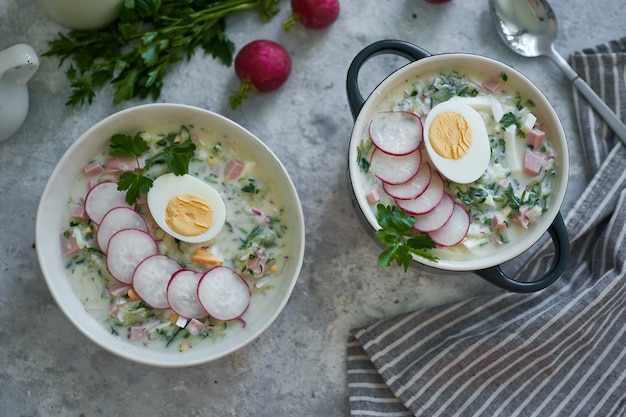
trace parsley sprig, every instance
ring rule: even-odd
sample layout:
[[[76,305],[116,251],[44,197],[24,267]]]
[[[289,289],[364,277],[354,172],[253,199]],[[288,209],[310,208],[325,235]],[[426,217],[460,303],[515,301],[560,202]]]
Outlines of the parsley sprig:
[[[120,5],[120,13],[116,22],[102,29],[90,31],[73,30],[66,35],[60,33],[57,39],[49,42],[50,48],[42,56],[60,56],[60,66],[69,57],[73,62],[64,73],[71,84],[71,93],[65,105],[76,105],[91,104],[96,94],[95,90],[111,83],[114,89],[113,103],[117,104],[135,97],[143,98],[150,97],[155,100],[159,97],[168,68],[178,62],[192,57],[198,46],[228,67],[232,64],[234,45],[225,34],[227,16],[255,8],[264,20],[268,20],[278,12],[277,0],[124,0]]]
[[[387,247],[378,255],[378,265],[382,268],[388,268],[394,260],[399,265],[404,267],[405,273],[411,263],[413,254],[423,257],[430,260],[436,261],[438,258],[427,251],[436,246],[427,234],[416,231],[413,227],[416,220],[397,207],[377,204],[377,219],[381,228],[376,233],[376,238]]]
[[[180,133],[172,133],[157,141],[159,151],[145,161],[141,161],[141,156],[151,148],[139,133],[134,136],[120,134],[112,135],[109,155],[119,157],[129,157],[135,159],[139,168],[135,171],[126,171],[121,174],[118,183],[118,190],[126,192],[126,202],[131,205],[143,194],[147,194],[153,184],[153,180],[144,174],[150,168],[158,164],[165,164],[170,172],[176,175],[183,175],[188,173],[189,163],[194,154],[196,147],[191,139],[187,128],[183,126]]]

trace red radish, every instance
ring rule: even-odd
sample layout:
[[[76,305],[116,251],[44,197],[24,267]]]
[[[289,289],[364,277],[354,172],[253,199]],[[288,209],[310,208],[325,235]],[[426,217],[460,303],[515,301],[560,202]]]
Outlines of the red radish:
[[[167,298],[167,288],[173,274],[184,268],[177,261],[165,255],[156,254],[146,258],[139,263],[132,274],[132,281],[133,289],[142,300],[151,307],[157,309],[165,309],[170,307]]]
[[[377,112],[369,123],[369,135],[372,142],[377,148],[386,153],[399,156],[411,153],[418,149],[423,140],[423,129],[421,120],[418,115],[410,112],[398,111]]]
[[[469,214],[465,208],[458,203],[454,203],[454,207],[452,215],[446,224],[436,231],[428,233],[428,236],[438,245],[447,247],[456,245],[463,241],[469,228],[470,222]]]
[[[198,285],[203,273],[187,269],[183,269],[174,273],[171,278],[167,287],[167,300],[172,310],[180,316],[189,319],[198,319],[206,317],[207,313],[199,302],[197,292]]]
[[[137,229],[147,232],[148,230],[145,219],[138,213],[134,210],[128,207],[117,207],[108,211],[101,221],[96,234],[96,240],[99,248],[106,254],[107,252],[109,240],[114,234],[121,230],[130,228]]]
[[[309,29],[322,29],[331,25],[338,17],[340,10],[339,0],[291,0],[292,16],[282,24],[285,31],[289,32],[294,23],[299,22]]]
[[[419,149],[414,152],[407,155],[399,156],[393,156],[385,153],[375,148],[370,158],[370,169],[374,174],[378,178],[385,183],[396,185],[405,183],[409,181],[416,175],[420,168],[422,157]]]
[[[439,229],[445,225],[453,214],[454,206],[454,202],[452,198],[449,194],[445,193],[439,204],[434,209],[427,213],[413,216],[416,220],[414,225],[414,229],[423,232],[432,232]]]
[[[397,200],[408,200],[416,198],[422,194],[428,187],[431,181],[432,175],[432,169],[429,163],[426,162],[421,164],[420,168],[416,175],[409,181],[403,184],[395,185],[383,183],[383,189],[388,195]]]
[[[291,70],[291,58],[287,51],[279,44],[270,40],[255,40],[245,45],[238,53],[235,59],[234,66],[236,74],[241,81],[240,89],[231,95],[230,99],[230,104],[233,109],[237,109],[248,96],[250,89],[260,92],[268,92],[276,90],[286,82]]]
[[[109,241],[107,259],[106,258],[107,268],[112,276],[118,281],[125,284],[131,284],[133,273],[138,264],[146,258],[157,253],[157,244],[149,234],[143,231],[136,229],[123,229],[113,235]]]
[[[441,201],[444,195],[445,191],[444,181],[438,172],[433,172],[432,178],[428,187],[423,193],[416,198],[411,200],[396,200],[397,206],[410,214],[424,214],[433,210]]]
[[[223,266],[219,266],[211,269],[204,274],[199,282],[197,292],[200,303],[210,316],[218,320],[224,321],[228,321],[241,318],[249,306],[251,294],[248,284],[245,281],[236,271],[228,267]]]
[[[116,207],[131,207],[125,202],[126,193],[117,189],[117,183],[110,181],[106,181],[96,185],[89,190],[85,199],[85,209],[87,214],[93,223],[99,224],[106,213],[110,210]]]

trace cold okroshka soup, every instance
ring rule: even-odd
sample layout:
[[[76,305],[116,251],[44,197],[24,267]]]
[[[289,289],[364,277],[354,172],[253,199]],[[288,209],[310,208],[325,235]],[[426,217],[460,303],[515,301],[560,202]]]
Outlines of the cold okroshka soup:
[[[221,133],[187,126],[173,128],[156,128],[131,135],[119,134],[112,137],[108,146],[85,166],[80,177],[76,179],[67,208],[67,226],[60,237],[71,284],[87,311],[114,335],[133,344],[153,349],[184,351],[203,343],[213,343],[237,327],[241,328],[264,302],[264,295],[282,280],[288,257],[289,239],[283,204],[275,183],[255,156]]]
[[[489,255],[519,240],[551,206],[551,196],[559,164],[559,158],[544,127],[541,115],[535,113],[535,103],[507,87],[507,74],[503,72],[496,77],[486,78],[480,74],[451,71],[438,71],[409,80],[380,99],[357,148],[360,185],[373,212],[380,206],[396,207],[415,221],[414,230],[428,235],[436,246],[428,251],[441,260],[475,259]]]

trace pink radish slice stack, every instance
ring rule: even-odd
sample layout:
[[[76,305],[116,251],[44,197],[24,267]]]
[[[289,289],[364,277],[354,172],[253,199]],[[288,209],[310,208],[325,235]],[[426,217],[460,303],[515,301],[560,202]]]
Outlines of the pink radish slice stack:
[[[173,273],[171,278],[167,287],[167,301],[171,309],[180,316],[189,319],[200,319],[206,317],[207,313],[200,303],[197,292],[199,282],[203,275],[201,272],[185,269]]]
[[[435,209],[435,208],[441,201],[445,192],[444,182],[441,176],[437,171],[432,176],[430,183],[426,190],[416,198],[409,200],[396,200],[396,204],[407,213],[412,214],[422,214],[427,213]]]
[[[223,266],[219,266],[211,269],[204,274],[199,282],[197,292],[200,303],[210,316],[218,320],[224,321],[228,321],[240,318],[245,312],[249,306],[251,294],[250,290],[244,279],[231,268]]]
[[[449,194],[445,193],[440,202],[434,209],[427,213],[413,216],[416,220],[414,225],[414,229],[421,232],[432,232],[439,229],[445,225],[452,216],[455,204],[452,198]]]
[[[433,232],[428,233],[428,236],[437,244],[445,247],[454,246],[460,243],[465,237],[469,228],[470,222],[469,214],[465,208],[458,203],[454,203],[453,211],[451,216],[444,226]]]
[[[400,156],[395,156],[384,152],[379,149],[375,149],[370,158],[370,168],[376,177],[385,183],[396,185],[405,183],[409,181],[416,175],[420,168],[422,158],[419,149],[409,154]]]
[[[125,192],[117,190],[117,183],[111,181],[107,181],[98,184],[90,189],[85,198],[85,211],[92,222],[99,225],[104,216],[112,209],[118,207],[130,207],[125,200],[126,196]]]
[[[165,309],[170,307],[167,298],[167,291],[168,285],[174,273],[184,268],[177,261],[165,255],[157,254],[148,257],[141,261],[137,266],[132,275],[132,282],[133,288],[139,297],[147,304],[151,307],[157,309]]]
[[[422,194],[428,187],[431,181],[432,171],[430,164],[426,163],[421,163],[421,166],[416,175],[409,181],[403,184],[394,185],[385,183],[383,183],[383,189],[388,195],[397,200],[410,200],[415,198]]]
[[[105,255],[107,253],[108,245],[110,238],[119,231],[125,229],[137,229],[146,232],[148,231],[145,219],[138,213],[134,210],[128,207],[117,207],[108,211],[102,219],[98,227],[96,238],[98,246]]]
[[[128,284],[132,283],[133,272],[139,263],[149,256],[157,254],[158,250],[155,242],[149,234],[141,230],[135,229],[123,229],[112,236],[109,241],[106,263],[111,276],[121,283]]]
[[[423,129],[421,120],[416,114],[402,111],[395,112],[390,111],[376,113],[369,124],[369,133],[372,143],[379,149],[387,154],[399,156],[409,154],[417,150],[423,139]]]

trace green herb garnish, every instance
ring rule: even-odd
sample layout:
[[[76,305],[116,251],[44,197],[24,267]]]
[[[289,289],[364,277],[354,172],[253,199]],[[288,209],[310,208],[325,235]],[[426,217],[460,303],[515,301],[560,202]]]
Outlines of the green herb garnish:
[[[85,31],[75,30],[66,35],[60,33],[58,38],[49,42],[50,48],[42,56],[60,56],[60,66],[69,57],[74,61],[66,71],[66,77],[70,81],[72,90],[66,105],[82,105],[86,102],[91,104],[95,95],[95,90],[110,82],[114,88],[113,104],[117,104],[135,97],[143,98],[150,97],[155,100],[160,96],[163,80],[169,67],[178,62],[192,57],[198,46],[228,67],[232,64],[234,45],[225,34],[227,17],[239,12],[256,9],[264,20],[268,20],[278,12],[278,0],[122,0],[119,15],[116,22],[100,30]]]
[[[153,183],[152,179],[144,175],[145,171],[155,165],[165,163],[169,171],[176,175],[183,175],[188,173],[189,163],[194,154],[196,147],[190,138],[187,128],[183,126],[180,133],[172,133],[157,142],[160,151],[142,163],[141,157],[150,147],[139,133],[134,136],[117,134],[111,138],[109,155],[119,157],[130,157],[135,159],[139,168],[135,171],[126,171],[122,173],[118,182],[118,190],[126,192],[126,202],[131,205],[143,194],[147,194]]]
[[[411,263],[413,254],[435,261],[439,259],[426,250],[436,247],[434,243],[427,234],[418,232],[412,228],[415,223],[415,219],[409,216],[402,210],[394,206],[385,206],[379,203],[377,206],[377,219],[381,228],[376,233],[376,238],[387,247],[378,255],[378,266],[381,268],[388,268],[394,260],[399,265],[404,267],[405,273]]]

